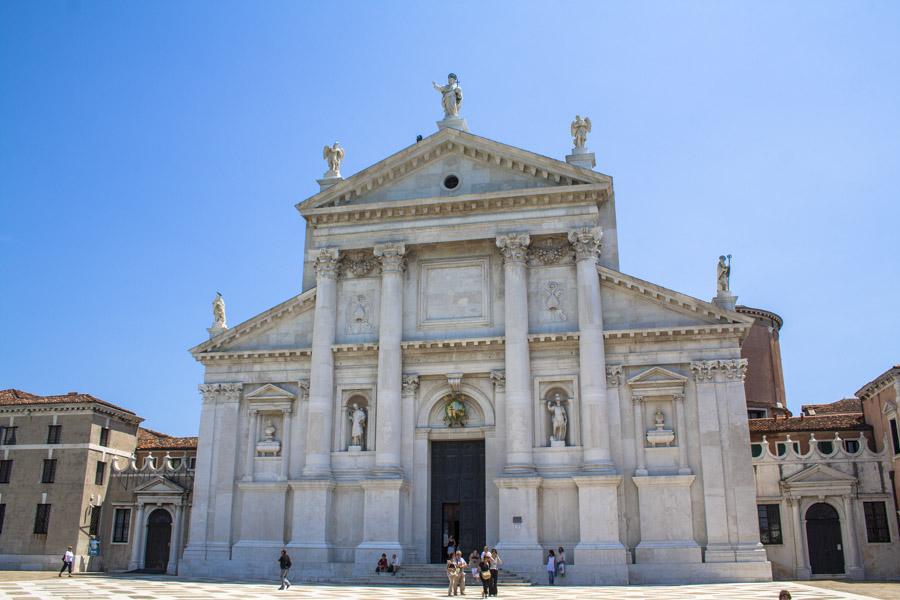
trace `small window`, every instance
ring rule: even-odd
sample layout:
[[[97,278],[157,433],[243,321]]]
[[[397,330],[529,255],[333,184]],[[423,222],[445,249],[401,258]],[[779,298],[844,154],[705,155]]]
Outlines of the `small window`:
[[[898,424],[896,419],[892,419],[889,421],[890,425],[891,436],[894,454],[900,454],[900,432],[898,432]]]
[[[12,465],[13,461],[11,460],[0,460],[0,483],[10,483]]]
[[[170,458],[169,463],[170,461],[171,469],[173,470],[177,470],[181,468],[182,462],[182,458]]]
[[[448,190],[452,190],[456,189],[459,185],[460,181],[459,177],[455,174],[448,174],[444,179],[442,183],[443,187]]]
[[[48,428],[47,444],[59,444],[61,436],[61,425],[49,425]]]
[[[95,480],[95,485],[103,485],[104,481],[106,462],[98,461],[96,465]]]
[[[131,509],[127,508],[117,508],[115,511],[114,520],[113,537],[112,541],[115,543],[127,543],[128,541],[131,513]]]
[[[5,445],[16,445],[16,436],[17,426],[5,426],[0,428],[0,444]]]
[[[55,476],[57,461],[56,459],[44,459],[43,464],[41,483],[48,484],[52,484],[55,480]]]
[[[748,418],[753,419],[766,418],[766,409],[749,409],[748,412]]]
[[[51,506],[50,504],[37,504],[33,532],[36,534],[47,534],[48,530]]]
[[[830,454],[833,452],[834,448],[833,442],[829,441],[818,441],[818,450],[823,454]]]
[[[759,443],[752,443],[751,446],[751,457],[756,458],[762,456],[763,452],[763,445]]]
[[[782,442],[778,442],[776,446],[778,456],[781,457],[785,456],[787,452],[787,444]],[[795,454],[798,455],[800,454],[800,446],[799,442],[792,442],[792,448]]]
[[[188,469],[195,469],[196,461],[196,457],[192,456],[187,458],[187,465]]]
[[[783,543],[780,518],[780,509],[779,505],[773,504],[758,505],[759,530],[761,543],[769,545]]]
[[[890,543],[890,537],[886,511],[884,502],[864,502],[864,509],[867,535],[868,543]]]
[[[106,427],[102,427],[100,430],[100,436],[99,445],[104,447],[108,446],[110,430]]]
[[[101,506],[92,506],[91,508],[89,530],[89,535],[97,537],[99,534],[101,511]]]
[[[855,453],[859,451],[860,446],[858,440],[853,439],[844,440],[844,447],[847,452],[851,453]]]
[[[2,534],[4,522],[5,520],[5,512],[6,504],[4,503],[5,504],[0,504],[0,534]]]

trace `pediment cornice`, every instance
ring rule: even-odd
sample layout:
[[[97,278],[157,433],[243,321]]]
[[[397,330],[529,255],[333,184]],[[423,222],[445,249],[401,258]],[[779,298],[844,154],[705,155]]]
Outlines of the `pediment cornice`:
[[[611,178],[597,172],[468,133],[447,128],[388,157],[296,205],[297,209],[306,217],[315,209],[335,208],[347,205],[364,195],[391,183],[448,154],[455,153],[483,163],[544,179],[560,186],[574,186],[584,184],[599,184],[607,189],[607,194],[611,188]]]

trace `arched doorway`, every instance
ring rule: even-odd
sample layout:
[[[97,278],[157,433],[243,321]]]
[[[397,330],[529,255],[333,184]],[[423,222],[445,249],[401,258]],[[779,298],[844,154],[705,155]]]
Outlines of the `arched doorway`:
[[[144,567],[145,569],[165,572],[168,564],[172,526],[172,517],[168,511],[158,507],[148,516]]]
[[[806,512],[806,522],[807,540],[811,571],[812,575],[827,574],[841,574],[845,572],[841,529],[839,517],[837,511],[829,504],[820,502],[812,505]]]

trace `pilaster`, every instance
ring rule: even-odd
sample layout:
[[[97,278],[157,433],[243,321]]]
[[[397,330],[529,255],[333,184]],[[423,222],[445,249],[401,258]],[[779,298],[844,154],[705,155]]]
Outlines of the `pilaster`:
[[[335,482],[330,479],[308,479],[288,482],[293,493],[292,536],[288,545],[289,553],[295,561],[315,563],[329,562],[331,558],[331,548],[329,527],[333,514],[332,505]]]
[[[495,484],[499,490],[499,540],[496,547],[506,563],[514,568],[518,565],[530,567],[543,562],[543,550],[539,542],[539,528],[538,493],[542,481],[541,477],[514,476],[495,479]]]
[[[592,475],[572,477],[578,488],[580,541],[575,548],[578,563],[590,565],[621,565],[624,572],[624,579],[621,583],[627,583],[626,550],[620,539],[619,532],[619,520],[618,489],[622,480],[621,475]]]

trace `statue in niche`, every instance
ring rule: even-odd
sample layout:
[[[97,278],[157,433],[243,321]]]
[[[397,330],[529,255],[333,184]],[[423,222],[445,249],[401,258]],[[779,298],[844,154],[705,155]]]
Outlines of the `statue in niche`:
[[[268,420],[266,426],[263,431],[264,431],[264,437],[263,441],[267,442],[271,442],[275,441],[276,428],[271,420]]]
[[[662,430],[665,425],[665,417],[662,409],[658,407],[655,413],[654,417],[655,425],[657,430]]]
[[[725,292],[729,291],[730,287],[731,256],[730,254],[726,256],[724,255],[719,257],[717,267],[717,292]]]
[[[256,445],[257,456],[277,456],[281,449],[281,445],[280,441],[276,440],[276,436],[277,430],[271,419],[268,419],[265,426],[262,431],[263,437]]]
[[[340,167],[345,154],[344,150],[337,141],[330,147],[326,145],[323,150],[323,157],[326,161],[328,166],[328,170],[324,175],[326,178],[341,177],[340,171]]]
[[[558,321],[566,321],[567,317],[561,306],[561,301],[562,289],[560,283],[556,281],[551,281],[546,284],[545,289],[546,296],[545,303],[546,308],[549,313],[551,320]]]
[[[370,304],[365,295],[359,294],[352,299],[349,312],[348,331],[351,334],[361,334],[371,332],[373,328],[370,319]]]
[[[444,421],[449,427],[463,427],[467,424],[468,417],[465,405],[459,393],[455,393],[450,396],[445,405],[444,412],[445,412]]]
[[[365,429],[367,420],[367,416],[365,412],[357,403],[351,405],[349,412],[349,418],[351,422],[351,446],[363,447],[365,443]]]
[[[227,328],[225,306],[224,300],[220,292],[217,292],[214,300],[212,304],[213,314],[214,318],[213,327],[218,328]]]
[[[555,442],[560,445],[565,445],[567,430],[567,413],[564,404],[567,400],[563,400],[558,392],[553,399],[547,402],[547,409],[551,414],[552,434],[550,438],[551,445],[557,445],[553,443]]]
[[[463,94],[461,89],[458,84],[458,79],[455,73],[448,74],[448,83],[444,86],[440,85],[433,81],[433,87],[442,94],[442,104],[445,118],[454,118],[458,117],[460,108],[463,100]]]
[[[574,147],[577,149],[582,149],[585,147],[587,135],[591,131],[592,127],[590,119],[586,117],[583,118],[577,114],[571,125],[570,129],[573,140]]]

